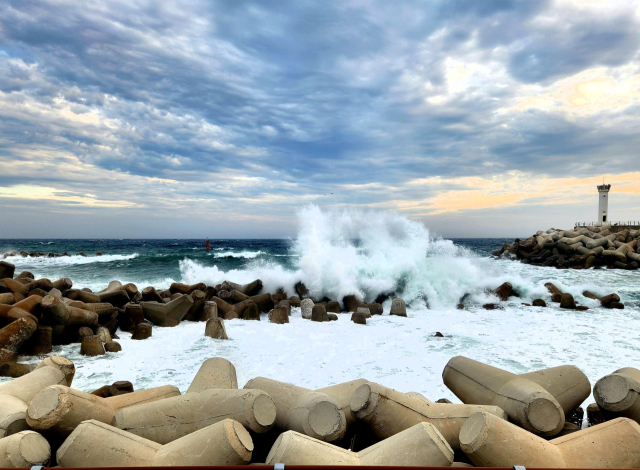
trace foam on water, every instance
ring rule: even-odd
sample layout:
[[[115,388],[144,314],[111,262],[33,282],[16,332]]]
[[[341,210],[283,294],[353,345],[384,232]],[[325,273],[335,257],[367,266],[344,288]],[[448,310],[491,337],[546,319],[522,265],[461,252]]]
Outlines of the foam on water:
[[[8,256],[4,260],[18,266],[26,264],[40,268],[65,266],[74,265],[83,265],[97,263],[108,263],[116,261],[123,261],[135,259],[139,256],[137,252],[132,254],[120,255],[82,256],[76,255],[56,257],[30,257],[24,258],[21,256]]]

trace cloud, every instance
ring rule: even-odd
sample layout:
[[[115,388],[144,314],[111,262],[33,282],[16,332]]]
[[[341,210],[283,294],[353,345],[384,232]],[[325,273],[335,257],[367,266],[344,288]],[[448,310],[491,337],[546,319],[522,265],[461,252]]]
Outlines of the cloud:
[[[431,215],[434,202],[446,211],[494,210],[512,200],[529,201],[529,192],[507,185],[501,195],[464,186],[443,194],[441,185],[417,185],[415,181],[440,178],[446,188],[455,181],[510,181],[514,174],[547,181],[583,181],[600,174],[629,174],[640,171],[639,147],[640,7],[636,2],[517,1],[349,2],[286,1],[273,3],[242,1],[151,2],[140,0],[80,4],[66,0],[31,2],[5,1],[0,7],[0,201],[31,208],[36,199],[45,199],[68,214],[78,210],[90,218],[102,210],[153,218],[151,207],[183,212],[197,205],[208,221],[267,219],[288,227],[296,207],[305,201],[340,206],[394,207],[415,217]],[[240,235],[254,233],[249,222],[237,226]],[[479,200],[475,205],[466,203],[464,193]]]

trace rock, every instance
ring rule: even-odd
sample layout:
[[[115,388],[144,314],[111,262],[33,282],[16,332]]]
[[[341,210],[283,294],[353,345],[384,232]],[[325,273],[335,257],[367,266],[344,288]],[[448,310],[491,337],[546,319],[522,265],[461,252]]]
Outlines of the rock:
[[[533,306],[538,307],[545,307],[547,306],[545,301],[542,299],[535,299],[532,304]]]
[[[509,282],[505,282],[494,291],[494,294],[498,296],[499,297],[501,301],[506,301],[511,294],[513,288],[511,284]]]
[[[334,313],[327,313],[328,319],[331,321],[336,321],[338,320],[338,316]]]
[[[207,320],[205,328],[205,336],[216,339],[228,339],[223,319],[215,317]]]
[[[311,319],[312,315],[312,310],[315,304],[314,304],[313,300],[306,298],[301,301],[301,306],[302,318],[307,319]]]
[[[567,309],[575,309],[576,307],[575,301],[573,297],[570,293],[564,293],[566,294],[562,294],[560,302],[560,308]]]
[[[321,322],[326,322],[330,321],[326,312],[325,306],[321,305],[315,305],[312,310],[312,314],[311,319],[312,321]]]
[[[106,342],[104,345],[105,351],[113,353],[120,352],[122,349],[121,345],[118,342],[114,341],[109,341],[111,342]]]
[[[444,337],[444,336],[441,332],[437,332],[432,336],[437,337]]]
[[[145,323],[139,323],[136,327],[131,339],[134,340],[143,340],[148,338],[152,336],[152,325]]]
[[[351,321],[357,324],[367,325],[366,324],[366,318],[364,314],[360,312],[354,312],[351,317]]]
[[[87,336],[83,338],[81,343],[80,354],[86,356],[96,356],[105,354],[105,350],[99,336],[95,335],[91,336]]]

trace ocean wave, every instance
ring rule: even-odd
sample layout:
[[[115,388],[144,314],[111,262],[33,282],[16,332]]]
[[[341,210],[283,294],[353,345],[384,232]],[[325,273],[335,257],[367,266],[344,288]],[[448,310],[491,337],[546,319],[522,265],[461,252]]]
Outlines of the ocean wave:
[[[74,255],[51,258],[45,257],[33,257],[11,256],[4,259],[18,267],[25,266],[35,266],[40,267],[74,265],[80,265],[96,263],[107,263],[111,262],[132,260],[138,257],[139,253],[132,253],[134,254],[120,255],[85,256]]]
[[[262,251],[240,251],[242,252],[224,251],[226,252],[214,253],[214,258],[237,258],[254,259],[261,255],[266,253]]]

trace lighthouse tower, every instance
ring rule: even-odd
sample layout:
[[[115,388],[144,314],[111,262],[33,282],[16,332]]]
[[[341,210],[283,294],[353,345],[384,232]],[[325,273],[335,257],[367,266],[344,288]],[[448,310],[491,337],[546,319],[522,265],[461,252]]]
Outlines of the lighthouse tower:
[[[601,224],[606,224],[608,220],[608,194],[610,190],[611,186],[610,184],[603,184],[597,187],[599,194],[598,222]]]

